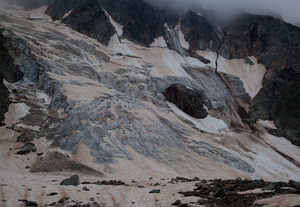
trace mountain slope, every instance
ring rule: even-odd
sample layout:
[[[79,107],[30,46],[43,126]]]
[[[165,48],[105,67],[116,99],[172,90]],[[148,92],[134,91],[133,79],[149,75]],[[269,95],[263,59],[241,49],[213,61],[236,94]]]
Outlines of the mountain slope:
[[[291,179],[299,181],[299,148],[284,138],[271,135],[267,132],[279,126],[283,111],[287,109],[285,103],[294,104],[296,113],[298,105],[292,101],[298,97],[290,95],[272,108],[267,108],[268,112],[275,114],[267,117],[260,114],[257,102],[270,102],[261,95],[264,91],[277,91],[276,87],[269,90],[267,86],[274,83],[268,79],[284,84],[288,80],[293,80],[288,87],[293,88],[297,82],[297,69],[279,70],[260,60],[261,56],[248,52],[239,57],[234,50],[229,60],[222,56],[228,49],[230,34],[225,36],[222,44],[212,26],[210,33],[203,40],[194,35],[202,26],[193,31],[187,19],[192,18],[204,25],[208,26],[209,22],[203,17],[195,18],[196,13],[186,15],[186,23],[178,17],[158,16],[153,24],[162,23],[147,36],[142,36],[151,28],[151,22],[146,26],[139,23],[133,24],[134,16],[128,17],[124,8],[124,13],[112,12],[113,5],[105,4],[101,7],[92,7],[95,15],[91,15],[85,4],[67,6],[67,10],[59,6],[63,1],[57,1],[51,8],[60,8],[57,14],[52,10],[52,16],[63,21],[52,21],[50,17],[44,14],[45,8],[27,11],[8,9],[0,13],[1,75],[4,79],[1,85],[1,114],[5,117],[1,131],[1,162],[6,167],[0,168],[6,184],[11,181],[10,172],[20,181],[25,178],[27,184],[37,173],[42,181],[37,181],[40,187],[58,176],[60,180],[65,175],[76,172],[92,176],[103,175],[105,179],[123,179],[128,181],[139,178],[144,182],[151,177],[157,179],[181,176],[207,178],[235,178],[239,176],[245,178],[286,181]],[[33,152],[26,156],[27,160],[21,155],[16,155],[23,142],[31,142],[37,147],[37,153]],[[110,30],[97,38],[99,27],[90,28],[82,26],[92,20]],[[40,167],[42,160],[47,160],[52,167],[46,168]],[[17,184],[13,182],[8,191],[4,190],[5,195],[17,188]],[[39,189],[35,187],[29,197],[36,199]],[[50,203],[51,199],[39,198],[44,205]],[[298,117],[294,114],[288,114],[288,119],[293,121]],[[281,93],[276,95],[286,94],[284,89],[279,85]],[[266,119],[274,119],[276,126],[271,122]],[[50,189],[56,190],[60,187],[56,185]],[[288,67],[297,65],[297,60]],[[285,90],[292,94],[297,94],[288,89]],[[32,19],[25,18],[31,16],[39,17]],[[151,18],[140,21],[149,22]],[[157,14],[154,7],[152,14]],[[25,169],[28,165],[32,170]],[[140,29],[146,29],[139,34]]]

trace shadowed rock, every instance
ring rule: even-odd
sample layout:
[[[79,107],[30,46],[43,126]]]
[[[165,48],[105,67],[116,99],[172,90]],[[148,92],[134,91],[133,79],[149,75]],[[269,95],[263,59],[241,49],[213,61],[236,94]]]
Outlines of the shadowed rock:
[[[64,20],[63,18],[63,23],[65,23],[75,30],[81,33],[85,34],[98,40],[105,45],[108,45],[110,39],[115,33],[115,28],[111,24],[109,19],[106,15],[104,11],[101,7],[96,1],[91,3],[85,4],[79,6],[72,10],[72,11]]]
[[[37,150],[37,149],[33,143],[29,142],[27,143],[26,143],[21,147],[16,150],[16,154],[23,155],[29,154],[31,152],[36,152]]]
[[[173,103],[180,109],[191,116],[197,118],[204,118],[208,116],[208,112],[203,107],[206,102],[203,94],[199,91],[192,89],[180,84],[173,84],[165,90],[164,94],[166,98],[166,100]]]
[[[68,185],[76,186],[80,184],[79,177],[78,175],[74,175],[69,178],[62,181],[61,181],[60,185],[61,185],[70,186]]]
[[[157,193],[160,193],[160,189],[154,189],[149,192],[151,194]]]

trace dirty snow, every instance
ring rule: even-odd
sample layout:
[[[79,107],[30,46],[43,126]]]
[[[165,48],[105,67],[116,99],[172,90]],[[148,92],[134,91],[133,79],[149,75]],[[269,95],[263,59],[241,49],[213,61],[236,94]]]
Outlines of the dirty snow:
[[[118,23],[112,19],[114,18],[110,17],[112,16],[110,15],[105,11],[106,14],[109,18],[110,22],[114,27],[116,31],[118,36],[121,37],[123,33],[123,26]]]
[[[180,29],[179,27],[179,39],[182,47],[186,49],[189,49],[189,43],[185,40],[184,35]]]
[[[277,129],[277,128],[274,123],[273,121],[267,120],[259,120],[255,123],[259,124],[264,127],[268,129]]]
[[[228,128],[225,122],[224,121],[213,117],[209,115],[206,118],[202,119],[197,119],[190,116],[179,109],[173,104],[169,102],[168,103],[169,105],[172,110],[177,114],[190,121],[195,124],[195,125],[197,128],[206,132],[213,133],[219,133],[223,130],[227,129]]]
[[[149,46],[151,47],[167,47],[167,45],[163,37],[162,36],[157,38],[156,38],[154,42]]]
[[[213,52],[209,50],[204,51],[200,50],[198,50],[195,52],[206,59],[210,60],[210,63],[207,65],[211,67],[216,68],[217,53],[215,52]]]
[[[9,110],[5,115],[5,122],[3,122],[7,125],[10,125],[16,122],[22,118],[29,114],[29,109],[31,108],[24,103],[13,103],[9,105]]]
[[[240,78],[244,84],[244,87],[246,91],[250,96],[251,98],[255,97],[255,96],[262,87],[262,83],[264,75],[266,71],[266,67],[262,65],[257,63],[257,59],[254,57],[249,57],[249,58],[254,64],[255,65],[251,65],[244,62],[244,59],[236,59],[228,60],[224,58],[221,56],[219,56],[218,61],[218,72],[222,72],[230,74],[236,76]]]

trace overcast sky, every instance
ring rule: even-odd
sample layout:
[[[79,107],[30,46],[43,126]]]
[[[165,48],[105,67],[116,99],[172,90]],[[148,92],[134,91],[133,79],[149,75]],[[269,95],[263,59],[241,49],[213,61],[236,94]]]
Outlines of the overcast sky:
[[[284,20],[290,23],[297,24],[299,25],[300,21],[300,0],[149,0],[155,2],[159,2],[160,4],[164,4],[167,2],[173,6],[173,8],[175,4],[178,7],[187,7],[193,4],[198,4],[203,7],[208,8],[214,10],[220,14],[225,15],[243,10],[243,11],[247,11],[252,13],[261,14],[269,14],[276,13],[282,16]]]
[[[221,16],[225,16],[242,10],[258,14],[269,14],[276,13],[282,16],[284,20],[290,23],[300,26],[300,0],[144,0],[149,1],[156,2],[160,4],[168,4],[169,7],[186,8],[194,4],[198,4],[205,8],[214,10]],[[0,6],[4,1],[11,3],[18,0],[0,0]],[[20,0],[23,2],[33,1],[31,0]]]

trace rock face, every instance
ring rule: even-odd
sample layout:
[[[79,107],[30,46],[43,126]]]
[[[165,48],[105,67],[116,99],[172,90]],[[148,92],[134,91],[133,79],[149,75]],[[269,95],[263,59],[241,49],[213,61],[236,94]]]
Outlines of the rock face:
[[[66,13],[70,11],[77,6],[78,6],[81,4],[87,3],[89,1],[87,0],[76,0],[72,1],[64,0],[57,0],[53,2],[49,5],[49,6],[46,11],[47,14],[51,16],[54,20],[58,20],[63,18]]]
[[[182,31],[185,37],[185,40],[189,42],[190,48],[188,48],[194,51],[199,50],[204,50],[209,49],[213,51],[216,51],[221,41],[212,25],[208,21],[206,18],[192,11],[188,11],[184,16],[181,21],[181,25]]]
[[[161,12],[157,9],[147,4],[143,1],[138,0],[134,0],[126,1],[120,0],[112,1],[106,0],[102,1],[105,9],[109,12],[113,19],[123,26],[123,33],[122,37],[126,38],[131,41],[136,42],[143,45],[148,46],[154,41],[154,39],[162,35],[163,35],[164,29],[163,24],[164,26],[165,19]]]
[[[67,17],[63,19],[63,23],[69,24],[71,28],[82,33],[94,38],[98,40],[105,45],[108,45],[111,37],[115,34],[115,30],[111,24],[108,17],[103,10],[96,1],[92,3],[83,4],[72,10],[72,12]]]
[[[12,53],[10,50],[14,50],[12,51],[16,52],[19,50],[25,49],[23,44],[21,43],[13,45],[12,45],[11,41],[4,36],[3,34],[5,31],[3,28],[0,32],[1,32],[0,39],[0,46],[1,44],[0,51],[0,65],[1,81],[2,83],[3,78],[10,82],[14,82],[18,81],[23,78],[23,74],[13,63],[13,58],[11,57]]]
[[[0,124],[1,126],[4,119],[4,115],[7,110],[8,110],[9,104],[9,93],[7,89],[3,83],[3,78],[1,74],[0,77]]]
[[[266,66],[268,70],[264,78],[264,86],[251,103],[251,113],[253,119],[266,119],[273,120],[278,128],[277,133],[278,135],[287,137],[295,144],[299,145],[300,137],[300,119],[299,112],[300,108],[299,101],[300,86],[299,88],[300,66],[300,29],[284,22],[273,18],[274,17],[245,14],[235,22],[231,24],[226,31],[224,42],[221,47],[220,53],[223,57],[230,58],[244,58],[253,55],[258,58],[258,61]]]
[[[23,77],[23,73],[18,70],[17,68],[13,63],[13,59],[11,58],[9,50],[10,44],[8,39],[1,34],[5,30],[1,30],[0,33],[0,83],[0,124],[2,124],[4,117],[5,112],[8,110],[9,104],[9,92],[5,85],[3,83],[3,79],[4,79],[10,82],[15,82],[19,80]]]
[[[300,29],[284,22],[269,16],[262,16],[247,14],[243,14],[238,20],[232,23],[226,30],[223,43],[220,49],[220,55],[226,58],[245,58],[253,55],[258,58],[258,62],[263,63],[269,69],[277,70],[291,68],[298,69],[300,64],[299,55],[300,33]]]
[[[208,113],[205,109],[204,107],[205,103],[207,106],[207,102],[205,99],[204,95],[200,92],[196,90],[187,87],[183,85],[178,84],[174,84],[167,88],[165,92],[164,93],[165,98],[166,96],[166,100],[173,103],[180,109],[191,116],[197,118],[203,118],[207,117]]]
[[[164,34],[164,24],[167,20],[167,16],[161,11],[151,6],[143,1],[137,0],[124,1],[122,0],[111,1],[107,0],[94,1],[90,3],[85,4],[86,1],[75,1],[71,3],[59,0],[54,2],[48,9],[47,12],[53,19],[62,19],[63,15],[75,8],[71,14],[64,21],[71,24],[73,28],[81,32],[83,29],[85,34],[88,32],[91,36],[95,37],[96,34],[99,37],[103,35],[110,38],[111,32],[110,26],[106,28],[107,24],[102,24],[103,28],[99,28],[99,24],[92,21],[96,21],[98,22],[105,19],[102,9],[103,8],[111,15],[113,19],[123,26],[123,33],[122,37],[126,38],[131,41],[137,42],[142,45],[149,46],[154,40],[156,38]],[[88,22],[98,26],[96,27],[85,28]],[[104,29],[109,32],[108,35],[105,31],[101,30]],[[76,16],[79,17],[76,22]],[[90,8],[89,11],[85,9]],[[98,16],[101,18],[94,18]],[[172,16],[168,18],[172,19]]]
[[[294,144],[300,146],[300,130],[299,126],[300,118],[300,110],[299,106],[300,100],[300,73],[292,69],[284,69],[275,74],[271,81],[265,83],[263,88],[257,95],[254,99],[251,104],[251,108],[252,116],[256,118],[274,120],[274,122],[279,128],[274,133],[280,136],[288,137]]]

